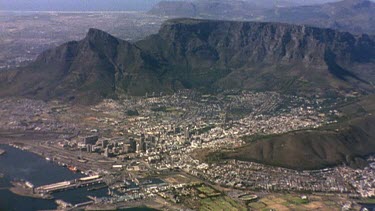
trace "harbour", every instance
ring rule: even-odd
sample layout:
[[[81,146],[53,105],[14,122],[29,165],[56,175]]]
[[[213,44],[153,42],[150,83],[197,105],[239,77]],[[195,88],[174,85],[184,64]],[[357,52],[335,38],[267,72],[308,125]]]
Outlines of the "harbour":
[[[70,171],[68,168],[50,161],[33,153],[6,145],[0,145],[1,149],[7,152],[0,157],[0,210],[30,210],[30,208],[47,210],[56,209],[60,206],[55,201],[60,200],[72,205],[72,207],[79,206],[83,204],[91,203],[91,199],[87,197],[88,195],[96,197],[102,197],[107,195],[107,188],[96,189],[96,186],[103,186],[100,177],[89,177],[78,172]],[[41,189],[47,187],[52,184],[60,183],[63,181],[69,181],[73,183],[68,187],[64,187],[48,189]]]
[[[65,181],[47,185],[41,186],[34,189],[34,191],[41,194],[58,192],[62,191],[84,187],[87,187],[99,184],[104,184],[103,179],[98,175],[94,175],[96,176],[85,177],[69,181]]]

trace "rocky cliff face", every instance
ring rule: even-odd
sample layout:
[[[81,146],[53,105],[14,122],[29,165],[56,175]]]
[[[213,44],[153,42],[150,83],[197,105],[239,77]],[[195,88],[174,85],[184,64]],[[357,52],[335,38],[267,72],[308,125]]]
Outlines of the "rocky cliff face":
[[[372,91],[373,71],[375,56],[375,38],[365,35],[357,36],[332,30],[275,23],[264,23],[175,19],[165,23],[158,33],[136,43],[130,43],[116,38],[100,30],[91,29],[83,40],[76,42],[70,42],[41,54],[34,63],[27,67],[7,73],[1,73],[1,89],[0,96],[11,95],[24,95],[47,99],[59,97],[74,99],[81,99],[86,102],[94,102],[106,97],[114,98],[121,94],[142,95],[148,92],[171,92],[183,88],[206,89],[216,91],[231,89],[271,90],[304,94],[325,94],[329,91],[338,92],[353,90],[367,92]]]
[[[284,89],[288,91],[297,91],[302,87],[307,89],[312,88],[328,89],[333,88],[345,88],[350,87],[354,84],[366,84],[361,78],[365,76],[356,68],[352,68],[353,64],[362,63],[372,63],[375,57],[374,38],[367,36],[354,36],[348,33],[342,33],[333,30],[274,23],[237,22],[223,21],[206,21],[187,19],[177,19],[165,23],[158,34],[137,43],[141,48],[162,60],[167,61],[167,69],[191,87],[208,86],[218,89],[234,88],[243,89],[277,90]]]

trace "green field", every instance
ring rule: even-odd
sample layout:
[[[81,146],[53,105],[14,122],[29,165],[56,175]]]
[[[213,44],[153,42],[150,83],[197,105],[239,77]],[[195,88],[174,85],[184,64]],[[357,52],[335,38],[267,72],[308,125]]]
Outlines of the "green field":
[[[309,203],[310,202],[306,199],[302,199],[299,197],[298,196],[286,195],[284,199],[288,201],[284,203],[286,204],[285,205],[293,204],[296,205],[300,205]]]
[[[370,198],[362,200],[361,199],[360,203],[370,203],[370,204],[374,203],[375,205],[375,198]]]
[[[217,196],[221,195],[221,193],[208,186],[203,185],[199,187],[197,187],[197,190],[206,195],[210,197],[211,196]]]
[[[233,200],[228,197],[221,196],[219,197],[214,197],[203,199],[200,202],[200,206],[199,210],[204,211],[238,211],[243,210],[243,211],[247,210],[246,207],[245,207]]]
[[[266,207],[266,205],[262,202],[252,202],[254,203],[249,203],[248,206],[253,209],[258,210],[259,210]]]

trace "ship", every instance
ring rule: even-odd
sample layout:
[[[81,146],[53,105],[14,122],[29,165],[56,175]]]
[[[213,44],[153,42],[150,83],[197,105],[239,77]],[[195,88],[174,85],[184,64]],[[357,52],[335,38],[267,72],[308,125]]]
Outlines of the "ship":
[[[73,172],[75,173],[79,171],[78,170],[77,167],[73,166],[68,166],[68,169]]]
[[[55,201],[55,202],[59,207],[64,209],[73,207],[73,205],[69,203],[59,199],[58,199],[56,200]]]

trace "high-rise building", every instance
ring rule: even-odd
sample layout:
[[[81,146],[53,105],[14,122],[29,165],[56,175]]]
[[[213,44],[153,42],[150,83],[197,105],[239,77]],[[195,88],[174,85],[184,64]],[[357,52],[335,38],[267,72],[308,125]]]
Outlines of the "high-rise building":
[[[109,157],[110,156],[109,149],[108,147],[104,149],[104,155],[105,157]]]
[[[186,127],[184,132],[185,140],[186,141],[187,141],[191,138],[190,137],[189,127]]]
[[[87,152],[90,153],[92,152],[93,145],[89,144],[87,144],[86,147]]]
[[[96,135],[92,136],[88,136],[83,138],[83,142],[86,146],[88,144],[92,145],[95,145],[98,140],[98,136]]]
[[[140,139],[142,140],[137,141],[136,146],[136,151],[137,153],[144,152],[145,152],[145,143],[144,139]]]
[[[130,143],[124,143],[123,146],[123,153],[131,153],[132,151],[132,147]]]

